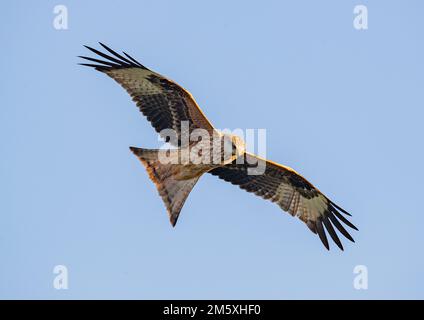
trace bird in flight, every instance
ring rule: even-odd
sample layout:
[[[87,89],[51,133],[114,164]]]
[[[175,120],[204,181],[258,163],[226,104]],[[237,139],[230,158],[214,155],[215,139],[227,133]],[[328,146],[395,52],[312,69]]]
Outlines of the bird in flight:
[[[141,112],[149,120],[156,131],[175,147],[164,152],[160,149],[129,148],[145,167],[150,178],[154,183],[166,207],[171,224],[175,226],[184,203],[195,184],[204,173],[209,173],[256,195],[275,203],[283,210],[303,221],[313,233],[317,234],[325,247],[329,250],[328,233],[337,246],[343,251],[343,246],[335,229],[350,241],[355,242],[343,225],[358,230],[344,215],[350,216],[350,214],[333,202],[293,169],[262,158],[246,151],[244,142],[237,136],[222,133],[215,129],[203,113],[190,93],[175,82],[147,68],[126,53],[119,54],[105,45],[100,43],[107,53],[85,46],[89,50],[98,56],[96,57],[78,56],[90,62],[80,64],[104,73],[116,81],[126,90]],[[183,141],[186,134],[190,134],[198,130],[218,138],[218,143],[223,148],[212,148],[212,141]],[[193,151],[203,161],[181,161],[184,150]],[[249,170],[260,167],[264,168],[260,174],[251,174]],[[216,161],[204,161],[207,154],[210,160],[211,154]],[[168,161],[176,158],[179,161]],[[168,160],[163,162],[164,157]]]

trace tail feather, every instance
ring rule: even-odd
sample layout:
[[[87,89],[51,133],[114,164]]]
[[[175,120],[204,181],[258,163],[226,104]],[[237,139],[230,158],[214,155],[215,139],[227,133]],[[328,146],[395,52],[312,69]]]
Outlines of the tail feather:
[[[160,162],[158,156],[159,150],[155,149],[145,149],[133,147],[129,148],[139,159],[145,167],[148,173],[150,178],[154,183],[166,207],[172,227],[176,225],[180,212],[188,196],[200,177],[200,175],[196,177],[188,179],[177,179],[177,175],[179,175],[181,171],[185,169],[184,165],[178,164],[164,164]]]

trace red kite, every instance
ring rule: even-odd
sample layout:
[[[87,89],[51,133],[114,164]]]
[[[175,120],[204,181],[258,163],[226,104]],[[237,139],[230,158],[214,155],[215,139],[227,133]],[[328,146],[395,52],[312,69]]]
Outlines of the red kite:
[[[93,63],[81,63],[81,65],[92,67],[114,79],[127,91],[140,110],[147,118],[158,133],[162,135],[164,131],[172,129],[176,139],[170,142],[179,148],[168,151],[180,157],[183,149],[182,142],[184,134],[200,129],[212,136],[218,136],[231,151],[228,157],[222,152],[219,163],[163,163],[160,159],[160,150],[155,150],[130,147],[131,151],[135,154],[146,168],[150,178],[155,184],[166,206],[171,224],[175,226],[182,207],[192,189],[202,174],[209,173],[218,177],[258,196],[276,203],[280,208],[303,221],[313,233],[317,234],[326,248],[329,249],[326,231],[342,251],[343,247],[335,229],[354,243],[354,240],[342,225],[342,223],[356,230],[359,230],[342,215],[351,215],[329,199],[308,181],[292,169],[246,152],[244,142],[236,136],[221,133],[216,130],[203,113],[190,93],[176,83],[155,72],[150,70],[124,52],[120,54],[100,43],[109,55],[87,46],[85,47],[105,60],[81,56],[80,57]],[[261,165],[265,168],[261,175],[249,174],[249,169]],[[196,147],[196,143],[191,141],[184,148],[192,149]],[[186,132],[183,132],[183,123],[187,123]]]

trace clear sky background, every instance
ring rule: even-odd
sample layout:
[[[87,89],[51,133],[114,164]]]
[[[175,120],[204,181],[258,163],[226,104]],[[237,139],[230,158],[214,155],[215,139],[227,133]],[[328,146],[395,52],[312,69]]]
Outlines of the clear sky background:
[[[74,299],[81,298],[178,298],[327,299],[424,298],[423,204],[424,30],[423,1],[125,1],[7,1],[0,12],[1,70],[0,94],[0,298]],[[129,152],[128,146],[156,147],[160,144],[150,124],[143,118],[124,90],[104,75],[79,65],[77,55],[88,55],[83,43],[96,47],[98,40],[129,53],[150,68],[165,75],[189,89],[214,125],[219,128],[267,128],[267,154],[270,159],[295,168],[335,201],[353,214],[352,222],[361,230],[353,233],[355,245],[344,239],[344,253],[334,245],[329,253],[305,225],[275,206],[210,175],[203,176],[184,206],[176,229],[171,227],[163,204],[140,162]],[[361,32],[353,28],[353,8],[360,3],[369,6],[369,29]],[[68,6],[69,30],[53,29],[53,7],[59,3]],[[54,265],[66,265],[69,273],[69,290],[57,290],[53,287]],[[355,265],[366,265],[369,273],[369,290],[356,290],[353,286]]]

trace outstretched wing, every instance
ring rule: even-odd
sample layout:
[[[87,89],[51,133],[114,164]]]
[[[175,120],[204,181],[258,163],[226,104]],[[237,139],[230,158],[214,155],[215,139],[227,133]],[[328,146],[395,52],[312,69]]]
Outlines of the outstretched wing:
[[[108,51],[109,55],[87,46],[85,47],[105,60],[83,56],[79,57],[95,63],[81,63],[81,65],[93,67],[97,70],[106,74],[119,83],[130,95],[141,111],[151,123],[157,132],[166,137],[168,133],[160,132],[165,129],[175,129],[177,141],[168,141],[175,145],[181,145],[181,125],[184,120],[186,122],[183,127],[190,132],[195,129],[204,129],[213,135],[214,128],[202,112],[191,94],[179,85],[163,76],[148,69],[124,52],[123,55],[117,53],[100,42],[100,44],[103,48]]]
[[[245,154],[245,158],[239,165],[235,160],[233,163],[208,171],[212,174],[241,188],[278,204],[282,209],[299,218],[306,223],[310,230],[319,236],[325,247],[329,250],[329,246],[326,234],[325,229],[340,249],[343,250],[342,244],[334,228],[334,227],[349,240],[355,242],[351,236],[342,225],[341,222],[353,229],[358,230],[355,226],[344,217],[341,212],[349,216],[351,215],[331,201],[309,182],[292,169],[260,158],[251,154]],[[260,168],[265,165],[263,174],[253,175],[248,171],[249,167],[253,172],[255,167]]]

